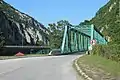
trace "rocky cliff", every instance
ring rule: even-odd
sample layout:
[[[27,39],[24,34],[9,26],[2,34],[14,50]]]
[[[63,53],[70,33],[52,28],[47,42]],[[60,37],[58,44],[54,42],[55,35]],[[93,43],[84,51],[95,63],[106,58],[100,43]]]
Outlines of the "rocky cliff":
[[[40,23],[33,18],[26,14],[21,12],[14,8],[13,7],[2,0],[0,0],[0,31],[5,38],[5,44],[8,45],[30,45],[45,44],[45,45],[48,44],[48,37],[49,31]]]

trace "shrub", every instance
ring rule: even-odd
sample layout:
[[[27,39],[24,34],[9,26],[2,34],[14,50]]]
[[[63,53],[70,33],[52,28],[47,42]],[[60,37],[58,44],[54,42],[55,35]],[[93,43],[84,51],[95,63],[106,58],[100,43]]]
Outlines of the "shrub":
[[[106,58],[109,59],[117,61],[117,62],[120,61],[120,45],[114,44],[110,45],[97,45],[93,46],[92,54],[94,55],[98,55]]]

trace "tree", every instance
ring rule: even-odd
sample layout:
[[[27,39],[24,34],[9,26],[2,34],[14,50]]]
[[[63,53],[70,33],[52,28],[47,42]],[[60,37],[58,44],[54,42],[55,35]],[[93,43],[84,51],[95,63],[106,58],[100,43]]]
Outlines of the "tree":
[[[64,27],[69,24],[69,22],[65,20],[61,20],[56,23],[48,24],[49,27],[47,28],[50,30],[50,34],[49,38],[50,40],[50,44],[51,48],[60,48],[62,43],[63,35],[64,31]]]
[[[4,46],[3,45],[5,44],[5,39],[2,34],[2,31],[0,34],[0,48]]]
[[[82,22],[78,25],[90,25],[92,23],[88,20],[84,20],[84,22]]]
[[[36,44],[39,46],[44,46],[44,42],[41,40],[39,40],[39,42],[38,40]]]

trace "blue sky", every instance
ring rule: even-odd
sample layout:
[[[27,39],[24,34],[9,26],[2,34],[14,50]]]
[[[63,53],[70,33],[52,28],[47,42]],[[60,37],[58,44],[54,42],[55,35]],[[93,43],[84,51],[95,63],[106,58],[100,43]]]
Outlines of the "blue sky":
[[[52,23],[60,20],[67,20],[71,23],[75,25],[79,24],[80,22],[85,20],[90,19],[95,16],[95,14],[98,10],[101,7],[106,4],[109,0],[5,0],[6,2],[10,4],[14,7],[22,12],[26,13],[34,18],[46,26],[47,26],[48,23]]]

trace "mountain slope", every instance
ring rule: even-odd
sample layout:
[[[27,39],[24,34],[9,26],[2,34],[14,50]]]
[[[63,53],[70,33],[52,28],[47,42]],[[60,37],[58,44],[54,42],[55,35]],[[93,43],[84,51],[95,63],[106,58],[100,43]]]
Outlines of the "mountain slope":
[[[110,0],[106,5],[99,9],[99,10],[96,14],[94,18],[90,20],[90,23],[94,24],[97,28],[103,32],[103,33],[109,40],[110,41],[114,43],[120,43],[120,0]]]
[[[21,44],[26,45],[37,45],[38,42],[43,42],[45,44],[49,43],[48,42],[48,36],[47,38],[48,34],[49,34],[47,29],[40,23],[33,18],[28,15],[21,12],[14,8],[13,7],[2,0],[0,2],[0,32],[2,32],[2,34],[5,38],[5,44],[10,45],[23,45]]]

